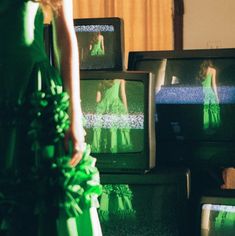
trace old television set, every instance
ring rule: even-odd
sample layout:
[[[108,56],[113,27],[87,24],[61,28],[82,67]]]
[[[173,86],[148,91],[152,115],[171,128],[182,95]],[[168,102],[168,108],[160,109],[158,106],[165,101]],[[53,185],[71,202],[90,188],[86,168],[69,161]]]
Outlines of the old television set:
[[[234,121],[235,117],[235,49],[226,48],[228,49],[211,49],[172,51],[155,51],[133,52],[129,53],[128,69],[133,70],[145,70],[150,71],[155,74],[156,79],[155,90],[156,114],[157,152],[158,165],[180,165],[220,167],[235,166],[235,125]],[[212,83],[212,78],[207,79],[202,78],[203,62],[214,63],[211,66],[216,73],[215,80],[216,83]],[[215,87],[216,87],[218,99],[215,94]]]
[[[103,187],[103,193],[99,199],[100,205],[98,211],[101,225],[104,236],[115,235],[143,235],[166,236],[170,236],[191,235],[188,219],[189,219],[188,207],[190,192],[189,184],[190,180],[190,171],[186,168],[177,168],[156,168],[145,174],[101,174],[101,183]],[[118,194],[117,194],[119,190],[123,190]],[[109,197],[106,196],[108,192]]]
[[[106,18],[88,18],[74,19],[74,27],[79,45],[79,49],[80,67],[81,70],[123,70],[124,60],[123,52],[124,50],[124,30],[123,19],[116,17],[108,17]]]
[[[97,165],[101,172],[146,172],[155,166],[155,140],[154,115],[155,111],[154,94],[154,78],[152,74],[148,72],[102,71],[81,71],[81,103],[84,116],[84,128],[86,132],[86,142],[91,145],[91,154],[97,158]]]
[[[198,212],[197,217],[198,219],[194,221],[197,222],[196,229],[196,235],[205,236],[211,236],[218,235],[218,236],[222,235],[231,236],[235,234],[235,190],[221,190],[219,191],[215,191],[203,195],[200,200]]]

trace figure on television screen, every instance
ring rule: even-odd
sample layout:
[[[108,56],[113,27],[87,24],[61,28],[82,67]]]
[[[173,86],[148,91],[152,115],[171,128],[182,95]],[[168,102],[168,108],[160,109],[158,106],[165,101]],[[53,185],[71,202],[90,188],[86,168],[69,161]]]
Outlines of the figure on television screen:
[[[220,112],[219,99],[217,89],[216,74],[216,70],[211,60],[204,60],[200,66],[199,77],[199,79],[202,85],[203,91],[203,99],[204,103],[203,110],[203,129],[208,132],[212,131],[216,128],[220,127],[221,122],[220,117]]]
[[[104,40],[104,36],[100,33],[102,32],[95,32],[90,42],[89,46],[90,56],[103,56],[105,55]]]
[[[92,150],[94,153],[98,152],[109,153],[113,153],[130,151],[132,148],[130,133],[130,129],[128,113],[127,97],[126,96],[125,85],[126,81],[122,79],[115,79],[113,80],[104,80],[99,83],[96,95],[96,119],[93,130]]]
[[[134,196],[132,189],[130,188],[128,184],[104,184],[103,187],[101,196],[99,201],[100,205],[98,213],[99,213],[99,218],[102,224],[102,228],[105,233],[111,230],[115,227],[125,228],[130,231],[131,224],[135,223],[136,217],[136,211],[133,206],[133,202]]]
[[[127,152],[132,150],[132,144],[130,134],[130,127],[128,117],[128,108],[126,92],[126,81],[122,79],[115,79],[113,80],[104,80],[99,83],[96,95],[96,112],[97,118],[93,130],[93,139],[91,144],[93,153],[110,153]],[[128,229],[129,224],[135,217],[135,210],[133,209],[132,202],[133,194],[130,188],[127,184],[107,184],[103,186],[103,192],[100,198],[100,204],[99,213],[101,221],[105,230],[114,227],[113,222],[118,222],[122,225],[125,224]]]

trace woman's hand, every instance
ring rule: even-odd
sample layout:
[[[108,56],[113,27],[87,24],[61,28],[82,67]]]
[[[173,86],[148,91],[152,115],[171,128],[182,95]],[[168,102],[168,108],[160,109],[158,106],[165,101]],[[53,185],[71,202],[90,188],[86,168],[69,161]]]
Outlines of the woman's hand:
[[[72,157],[70,161],[71,166],[75,167],[78,163],[79,165],[79,163],[82,159],[83,153],[83,151],[79,150],[74,150],[73,155],[72,153]]]
[[[65,140],[65,150],[70,153],[70,145],[72,145],[72,154],[70,163],[74,168],[81,160],[86,147],[86,145],[83,140],[84,140],[85,132],[85,130],[84,129],[82,136],[84,137],[79,139],[76,135],[76,132],[72,132],[74,131],[70,128],[65,135],[64,142]]]

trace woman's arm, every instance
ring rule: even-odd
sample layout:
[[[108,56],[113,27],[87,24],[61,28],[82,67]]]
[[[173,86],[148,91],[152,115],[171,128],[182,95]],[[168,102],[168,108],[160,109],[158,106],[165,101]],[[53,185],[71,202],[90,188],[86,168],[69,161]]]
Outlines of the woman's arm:
[[[100,82],[97,87],[96,98],[96,103],[97,103],[101,102],[102,98],[102,92],[101,94],[102,87],[102,83]]]
[[[52,22],[53,28],[53,37],[55,52],[56,64],[62,77],[64,85],[66,90],[70,96],[70,115],[71,125],[69,135],[72,140],[73,144],[73,154],[71,162],[72,165],[76,165],[80,160],[85,147],[84,132],[82,124],[82,112],[80,102],[80,78],[79,55],[77,41],[74,29],[73,22],[73,11],[72,0],[62,0],[62,4],[58,11],[53,13],[53,18]],[[68,139],[65,140],[68,142]]]
[[[121,89],[120,87],[121,91],[121,98],[125,108],[128,113],[128,107],[126,94],[125,83],[126,83],[125,80],[121,79],[121,85],[120,83]]]
[[[104,37],[105,36],[101,35],[101,46],[104,53],[105,53],[104,42]]]
[[[216,77],[216,71],[213,67],[211,70],[212,70],[212,87],[215,94],[218,102],[219,102],[218,94],[217,90]]]
[[[98,90],[96,94],[96,101],[98,104],[101,100],[101,92]]]

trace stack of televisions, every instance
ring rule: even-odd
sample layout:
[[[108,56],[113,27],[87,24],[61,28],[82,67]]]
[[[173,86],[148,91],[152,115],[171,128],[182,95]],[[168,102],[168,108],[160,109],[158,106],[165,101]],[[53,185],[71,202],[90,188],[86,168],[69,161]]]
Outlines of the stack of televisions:
[[[235,49],[187,50],[179,52],[173,51],[153,51],[129,52],[128,71],[124,67],[124,28],[123,19],[116,18],[90,18],[74,20],[75,30],[79,45],[81,89],[81,102],[85,120],[86,140],[91,146],[92,155],[97,158],[97,165],[101,174],[101,184],[106,185],[127,185],[132,195],[131,205],[135,212],[135,221],[128,221],[128,226],[117,218],[110,218],[110,228],[107,223],[102,226],[105,235],[156,235],[215,235],[215,232],[230,235],[235,232],[235,196],[233,191],[214,190],[209,187],[210,192],[206,194],[203,187],[197,186],[200,179],[196,177],[191,181],[192,170],[216,169],[234,166],[235,154],[234,142],[235,138],[235,125],[234,121],[235,96],[234,81],[235,67]],[[213,104],[217,124],[208,124],[211,115],[205,99],[205,93],[212,94],[210,88],[204,89],[199,77],[201,65],[206,61],[212,61],[217,69],[219,101]],[[50,26],[46,26],[45,31],[46,50],[53,62]],[[197,191],[197,198],[192,196]]]

